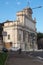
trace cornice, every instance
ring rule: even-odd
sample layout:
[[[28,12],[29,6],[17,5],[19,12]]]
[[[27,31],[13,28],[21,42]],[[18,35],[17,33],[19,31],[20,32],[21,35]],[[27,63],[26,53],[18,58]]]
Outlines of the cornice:
[[[20,14],[17,16],[24,16],[28,19],[33,23],[37,23],[32,19],[31,19],[25,14]]]
[[[32,31],[36,32],[37,31],[29,28],[29,27],[21,25],[13,25],[9,26],[5,26],[2,28],[14,27],[16,26],[17,28],[14,29],[25,30],[26,29]]]

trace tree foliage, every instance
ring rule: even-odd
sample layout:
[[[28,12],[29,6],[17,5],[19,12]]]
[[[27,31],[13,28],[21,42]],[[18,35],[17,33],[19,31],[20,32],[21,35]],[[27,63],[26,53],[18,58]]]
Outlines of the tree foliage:
[[[43,33],[37,33],[37,39],[38,49],[43,49]]]
[[[43,38],[43,33],[39,33],[41,32],[37,33],[37,40],[38,40],[42,38]]]

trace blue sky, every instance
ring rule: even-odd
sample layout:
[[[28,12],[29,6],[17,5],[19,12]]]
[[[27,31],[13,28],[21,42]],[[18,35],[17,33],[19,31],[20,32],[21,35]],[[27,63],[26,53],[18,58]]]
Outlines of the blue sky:
[[[21,10],[27,6],[27,2],[29,1],[30,4],[28,5],[32,8],[42,5],[40,6],[43,6],[43,0],[4,0],[0,0],[0,23],[3,22],[5,22],[7,20],[13,20],[13,22],[16,18],[16,12]],[[36,23],[37,21],[36,26],[38,32],[43,32],[43,7],[39,9],[34,9],[33,12],[33,18],[36,17]]]

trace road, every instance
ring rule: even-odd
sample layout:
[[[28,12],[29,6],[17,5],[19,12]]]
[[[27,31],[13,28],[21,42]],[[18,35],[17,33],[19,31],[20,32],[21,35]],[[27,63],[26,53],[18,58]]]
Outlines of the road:
[[[12,52],[8,54],[10,55],[9,56],[7,60],[6,65],[43,65],[43,61],[36,59],[38,58],[31,57],[23,53],[20,54]]]

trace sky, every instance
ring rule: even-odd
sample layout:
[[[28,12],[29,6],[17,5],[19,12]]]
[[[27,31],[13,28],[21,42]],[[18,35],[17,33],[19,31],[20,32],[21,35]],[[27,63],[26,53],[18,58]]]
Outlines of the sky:
[[[43,6],[43,1],[43,0],[0,0],[0,23],[5,22],[7,20],[11,20],[12,21],[16,20],[16,12],[20,11],[24,8],[28,6],[32,8],[40,6]],[[42,32],[43,34],[43,7],[42,8],[34,9],[33,10],[33,19],[35,16],[36,20],[36,24],[37,32]],[[29,1],[29,5],[28,3]]]

